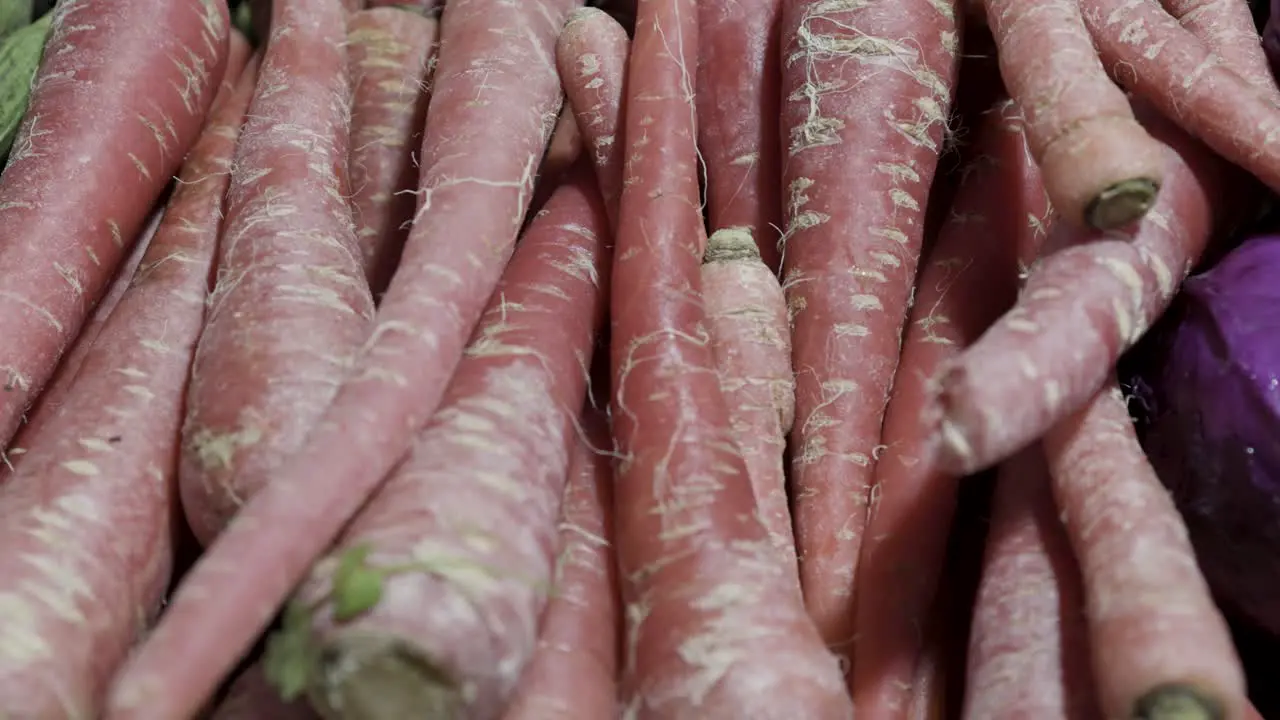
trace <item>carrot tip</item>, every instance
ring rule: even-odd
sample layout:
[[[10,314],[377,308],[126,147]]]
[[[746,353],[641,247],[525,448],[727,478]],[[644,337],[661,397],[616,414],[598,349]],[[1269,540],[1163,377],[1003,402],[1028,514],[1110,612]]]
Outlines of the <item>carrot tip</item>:
[[[1226,716],[1221,703],[1189,685],[1175,683],[1158,686],[1144,695],[1135,703],[1133,717],[1137,720],[1221,720]]]
[[[1136,178],[1122,181],[1110,186],[1097,195],[1085,209],[1085,220],[1092,227],[1099,230],[1108,230],[1117,228],[1130,223],[1144,216],[1154,204],[1159,191],[1159,184],[1148,178]]]
[[[452,681],[417,652],[400,641],[382,636],[356,635],[350,634],[325,647],[323,676],[312,690],[311,699],[318,709],[331,711],[336,717],[365,718],[369,720],[398,720],[405,717],[444,718],[461,717],[464,707],[462,695]]]

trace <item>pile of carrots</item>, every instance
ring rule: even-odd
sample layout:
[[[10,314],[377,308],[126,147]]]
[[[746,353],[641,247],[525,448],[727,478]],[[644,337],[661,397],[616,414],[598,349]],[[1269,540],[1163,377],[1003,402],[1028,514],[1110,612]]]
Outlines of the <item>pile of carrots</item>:
[[[0,67],[24,68],[19,103],[0,77],[0,118],[18,118],[0,186],[0,594],[0,718],[178,720],[193,718],[781,720],[1060,719],[1241,720],[1256,718],[1229,627],[1201,575],[1181,517],[1139,446],[1114,366],[1160,315],[1212,242],[1249,221],[1280,183],[1280,100],[1246,0],[652,0],[594,3],[577,0],[273,0],[61,0],[18,45],[0,36]]]

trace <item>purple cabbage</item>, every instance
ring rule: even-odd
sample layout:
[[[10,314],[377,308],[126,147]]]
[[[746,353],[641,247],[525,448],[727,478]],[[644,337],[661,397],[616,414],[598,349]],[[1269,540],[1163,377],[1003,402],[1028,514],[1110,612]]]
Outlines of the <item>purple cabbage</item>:
[[[1253,238],[1224,256],[1214,268],[1189,279],[1153,338],[1133,388],[1149,411],[1142,442],[1163,482],[1169,487],[1184,516],[1204,574],[1223,606],[1274,635],[1280,636],[1280,240],[1280,236]]]

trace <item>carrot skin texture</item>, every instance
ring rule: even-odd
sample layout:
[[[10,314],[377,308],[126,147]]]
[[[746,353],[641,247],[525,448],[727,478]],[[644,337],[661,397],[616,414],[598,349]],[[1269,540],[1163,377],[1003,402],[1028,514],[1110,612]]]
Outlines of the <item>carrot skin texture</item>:
[[[797,559],[784,471],[786,436],[794,422],[794,382],[786,300],[775,273],[763,262],[750,229],[742,227],[717,230],[709,239],[700,274],[702,295],[721,391],[727,405],[731,430],[745,463],[763,524],[785,572],[785,582],[800,593]]]
[[[622,135],[625,107],[624,96],[630,40],[622,26],[604,11],[596,8],[582,8],[571,14],[557,41],[556,51],[557,67],[564,86],[567,102],[590,154],[612,226],[616,229],[622,186],[625,144]]]
[[[1273,77],[1247,2],[1208,0],[1161,0],[1162,6],[1178,21],[1180,25],[1206,45],[1234,71],[1256,87],[1270,93],[1276,90],[1276,81]]]
[[[1056,500],[1083,577],[1095,680],[1105,717],[1139,716],[1140,704],[1150,691],[1179,687],[1195,694],[1216,717],[1232,720],[1244,717],[1246,703],[1244,675],[1229,630],[1199,570],[1184,522],[1139,445],[1123,396],[1112,382],[1084,409],[1048,431],[1044,439]]]
[[[368,565],[400,568],[383,579],[382,601],[356,619],[332,622],[323,611],[312,632],[327,667],[311,690],[315,705],[349,717],[405,717],[420,707],[450,718],[499,718],[537,642],[538,622],[554,572],[558,517],[568,471],[576,411],[582,405],[594,341],[606,314],[609,226],[590,168],[582,163],[523,236],[441,404],[403,462],[347,528],[335,554],[360,546],[369,548]],[[300,597],[323,594],[335,565],[321,562]],[[485,574],[486,582],[438,571],[443,567],[466,567]],[[381,656],[368,645],[381,637],[389,647]],[[403,695],[384,690],[395,677]],[[405,667],[387,670],[405,656],[413,659]]]
[[[133,282],[135,274],[160,223],[165,210],[164,205],[158,205],[151,212],[128,256],[121,262],[111,283],[95,307],[44,389],[27,413],[27,422],[8,451],[12,455],[20,454],[25,436],[35,432],[33,426],[42,422],[39,416],[54,414],[61,403],[63,394],[73,384],[78,368],[113,310]],[[217,107],[233,91],[252,53],[252,49],[243,34],[233,27],[229,34],[229,48],[221,82],[213,107]]]
[[[1095,720],[1100,717],[1091,675],[1079,572],[1055,509],[1043,453],[1037,444],[1011,458],[999,469],[982,577],[974,610],[963,715],[964,720],[1019,720],[1023,718],[1060,718],[1064,720]]]
[[[637,720],[718,720],[732,718],[852,718],[852,708],[835,659],[827,652],[777,561],[731,431],[727,406],[721,393],[700,290],[700,261],[705,238],[699,205],[692,84],[697,45],[697,6],[693,0],[640,0],[630,61],[625,129],[627,161],[613,271],[611,358],[614,432],[619,458],[615,483],[616,545],[627,627],[623,681],[624,715]]]
[[[1160,110],[1167,117],[1229,161],[1250,172],[1273,190],[1280,189],[1280,112],[1273,83],[1257,87],[1213,55],[1213,49],[1187,31],[1155,2],[1128,2],[1124,0],[1079,0],[1099,55],[1118,83]],[[1142,33],[1132,37],[1124,29],[1132,27],[1142,28]]]
[[[1106,76],[1082,19],[1078,0],[986,0],[986,15],[998,48],[1001,74],[1011,95],[1026,115],[1027,137],[1032,153],[1043,172],[1045,187],[1058,213],[1074,227],[1109,229],[1129,224],[1149,210],[1162,183],[1163,160],[1160,145],[1137,123],[1125,94]],[[1116,191],[1131,184],[1130,192]]]
[[[872,717],[903,718],[911,705],[913,682],[928,639],[921,635],[938,593],[956,501],[957,477],[940,472],[925,461],[931,448],[929,428],[920,422],[921,410],[927,406],[936,369],[976,339],[1016,299],[1019,254],[1041,242],[1048,228],[1050,209],[1038,170],[1026,145],[1021,118],[1013,101],[1004,101],[986,113],[978,130],[974,161],[963,172],[957,196],[921,271],[882,434],[883,451],[875,467],[875,483],[860,560],[852,686],[858,713]]]
[[[1087,403],[1105,382],[1118,357],[1136,342],[1165,308],[1182,280],[1202,254],[1214,228],[1225,226],[1236,213],[1233,195],[1252,197],[1237,175],[1204,146],[1141,107],[1142,120],[1165,146],[1166,182],[1153,209],[1133,230],[1122,234],[1084,233],[1064,224],[1055,227],[1031,270],[1017,305],[940,374],[936,408],[929,410],[938,429],[937,465],[958,475],[975,472],[1008,456]]]
[[[539,720],[552,717],[567,720],[593,720],[618,717],[616,685],[621,642],[621,610],[618,600],[618,580],[613,548],[612,494],[613,470],[609,450],[612,442],[604,416],[588,408],[583,417],[583,435],[574,445],[559,526],[560,547],[555,582],[540,624],[537,648],[525,669],[502,720]]]
[[[232,149],[252,88],[251,83],[221,101],[183,168],[178,187],[133,282],[102,328],[57,413],[28,436],[31,444],[11,479],[0,490],[0,600],[11,620],[0,625],[0,706],[15,717],[97,717],[112,673],[158,609],[167,587],[173,559],[171,528],[175,503],[176,452],[190,359],[203,318],[205,296]]]
[[[550,62],[556,35],[574,0],[529,0],[512,7],[501,0],[452,0],[441,24],[441,44],[421,161],[419,214],[395,277],[381,303],[371,339],[304,447],[272,473],[272,480],[239,514],[183,580],[154,631],[116,683],[113,707],[121,719],[129,708],[148,713],[178,697],[174,686],[186,687],[194,695],[207,695],[264,628],[306,572],[379,485],[437,406],[466,342],[496,283],[522,222],[537,165],[561,100],[558,79]],[[487,95],[477,101],[473,64],[488,66]]]
[[[780,266],[779,238],[782,226],[781,149],[779,144],[781,88],[779,26],[782,0],[703,0],[698,3],[701,42],[699,53],[696,101],[700,150],[707,165],[707,215],[712,230],[734,227],[748,228],[759,248],[764,263],[776,273]]]
[[[374,297],[381,296],[394,273],[415,211],[418,170],[413,155],[420,145],[429,99],[430,64],[438,34],[437,20],[389,7],[360,11],[349,18],[347,47],[353,95],[350,134],[351,203],[366,277]]]
[[[138,235],[152,207],[198,135],[221,78],[227,55],[229,21],[225,2],[214,0],[143,0],[127,3],[104,3],[84,0],[58,3],[41,67],[33,83],[29,107],[0,183],[0,330],[4,337],[23,339],[0,348],[0,373],[5,391],[0,396],[0,446],[9,444],[22,415],[53,373],[59,358],[77,334],[127,252],[127,241]],[[127,98],[121,103],[103,103],[103,98]]]
[[[285,702],[276,689],[270,685],[263,673],[261,663],[256,663],[243,672],[233,682],[226,697],[209,716],[208,720],[320,720],[320,716],[304,701]]]
[[[195,537],[207,547],[243,503],[261,488],[276,465],[302,444],[371,328],[373,303],[363,271],[347,198],[349,87],[342,44],[346,37],[346,17],[336,0],[277,1],[254,99],[237,147],[214,289],[192,369],[179,478],[183,508]]]
[[[796,373],[796,415],[790,459],[794,520],[806,604],[825,641],[847,657],[851,650],[855,574],[884,407],[894,375],[923,235],[924,208],[935,171],[958,64],[958,2],[918,0],[894,3],[828,2],[824,0],[783,0],[782,37],[792,39],[782,50],[783,191],[786,204],[783,269],[792,321],[793,366]]]

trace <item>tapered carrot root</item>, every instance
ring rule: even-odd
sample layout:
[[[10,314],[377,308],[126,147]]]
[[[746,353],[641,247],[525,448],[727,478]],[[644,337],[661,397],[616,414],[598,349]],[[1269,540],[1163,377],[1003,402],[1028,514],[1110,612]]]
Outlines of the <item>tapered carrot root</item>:
[[[1098,710],[1090,673],[1088,638],[1084,620],[1080,573],[1058,518],[1042,450],[1033,445],[1002,465],[996,487],[982,578],[974,611],[963,716],[967,720],[1020,720],[1034,718],[1057,718],[1065,720],[1094,720],[1103,716]]]
[[[958,1],[911,0],[872,4],[857,0],[783,0],[782,34],[790,42],[782,49],[785,222],[784,283],[792,316],[793,367],[796,373],[796,414],[790,458],[794,521],[806,605],[825,641],[847,655],[853,638],[855,577],[884,406],[893,380],[922,241],[925,207],[942,143],[957,69]]]
[[[626,124],[627,159],[613,272],[611,355],[614,431],[620,457],[615,484],[618,562],[627,621],[623,687],[625,715],[638,720],[705,720],[797,718],[848,719],[853,713],[836,661],[824,648],[775,555],[733,435],[706,328],[707,319],[699,290],[700,259],[705,239],[700,209],[692,89],[698,27],[695,0],[640,0],[629,70]]]
[[[524,219],[536,167],[562,100],[552,58],[555,38],[575,0],[451,0],[441,23],[441,44],[421,159],[419,212],[399,267],[381,304],[372,336],[304,447],[271,473],[271,482],[249,502],[185,577],[157,626],[116,680],[110,720],[144,714],[182,716],[211,691],[253,642],[310,567],[380,484],[438,406],[470,334],[490,297]],[[476,96],[475,69],[486,67],[484,93]]]
[[[29,106],[0,182],[0,337],[22,340],[0,343],[0,447],[8,445],[25,411],[54,372],[59,359],[102,294],[148,214],[199,133],[218,86],[226,60],[229,25],[226,3],[207,0],[150,0],[121,3],[69,0],[58,3],[40,69],[33,83]]]
[[[630,41],[623,27],[609,15],[596,8],[582,8],[572,13],[557,42],[556,56],[568,103],[590,152],[612,226],[616,228],[619,200],[621,195],[625,144],[621,134],[624,114],[624,87]]]
[[[267,681],[260,663],[256,663],[245,670],[231,685],[226,696],[209,716],[207,720],[319,720],[319,715],[304,701],[285,702],[277,690]]]
[[[787,576],[785,581],[799,593],[798,566],[783,464],[787,437],[794,420],[794,380],[791,368],[791,352],[786,301],[775,274],[763,261],[750,230],[744,227],[720,229],[709,238],[701,271],[702,294],[722,393],[729,408],[730,425],[752,484],[760,516]]]
[[[1280,107],[1274,85],[1256,86],[1214,56],[1213,49],[1186,30],[1155,2],[1130,2],[1126,0],[1078,0],[1102,61],[1122,85],[1149,102],[1177,124],[1225,158],[1253,174],[1274,190],[1280,188]],[[1128,28],[1140,28],[1139,34],[1129,32]],[[1252,63],[1245,63],[1246,74]]]
[[[1082,19],[1078,0],[986,0],[987,19],[997,44],[1001,73],[1009,92],[1026,114],[1026,132],[1031,151],[1043,172],[1045,187],[1058,214],[1074,226],[1102,229],[1118,228],[1140,218],[1153,206],[1164,176],[1161,146],[1139,125],[1123,92],[1106,76]]]
[[[779,241],[782,224],[779,125],[780,83],[779,28],[782,0],[704,0],[698,4],[700,31],[697,100],[699,144],[707,169],[707,217],[713,230],[739,226],[751,233],[767,266],[777,273],[780,263]]]
[[[373,302],[359,262],[360,255],[347,201],[348,119],[349,86],[342,43],[346,38],[346,16],[337,0],[293,0],[277,2],[253,105],[238,144],[214,288],[192,371],[180,474],[182,504],[193,534],[206,547],[247,499],[262,487],[274,467],[299,447],[330,399],[372,326]]]
[[[574,446],[560,521],[560,552],[551,596],[540,623],[537,649],[526,668],[502,720],[595,720],[618,717],[616,686],[622,621],[618,600],[617,573],[613,549],[611,440],[604,416],[589,409],[584,416],[584,435]]]
[[[577,410],[582,406],[593,345],[604,318],[609,261],[608,224],[589,166],[581,164],[569,183],[563,184],[522,239],[439,408],[402,463],[347,528],[330,560],[317,565],[297,601],[312,612],[315,621],[299,635],[319,651],[320,667],[308,667],[311,656],[285,653],[297,636],[289,626],[268,652],[268,669],[276,679],[309,668],[312,702],[332,716],[397,719],[421,712],[427,717],[492,718],[500,715],[536,645],[538,620],[553,576],[557,526]],[[345,563],[358,552],[361,571],[381,578],[381,590],[368,607],[351,612],[344,597]]]
[[[351,202],[364,271],[375,298],[384,291],[398,262],[417,203],[412,191],[416,187],[418,170],[413,155],[420,146],[429,98],[430,60],[434,53],[438,29],[437,20],[391,7],[357,12],[348,20],[348,52],[353,95],[350,131]]]
[[[1139,106],[1144,123],[1166,147],[1166,184],[1154,209],[1132,232],[1124,236],[1083,234],[1067,226],[1056,227],[1031,270],[1018,304],[943,372],[938,385],[938,465],[958,474],[970,473],[1006,457],[1088,402],[1107,379],[1115,362],[1164,310],[1183,278],[1202,254],[1214,229],[1228,226],[1240,213],[1239,200],[1253,197],[1237,172],[1167,121]]]
[[[216,244],[223,194],[237,131],[253,90],[252,69],[239,89],[223,98],[181,172],[181,180],[134,279],[94,341],[58,412],[26,436],[30,445],[13,475],[0,489],[0,601],[7,619],[0,623],[0,706],[6,716],[26,718],[98,718],[111,674],[158,611],[173,563],[171,522],[176,501],[175,466],[184,395],[192,353],[204,316],[204,300]]]
[[[1182,708],[1180,717],[1242,719],[1246,703],[1243,673],[1227,627],[1198,568],[1186,528],[1172,500],[1142,452],[1120,390],[1111,383],[1086,408],[1046,433],[1044,445],[1053,477],[1054,493],[1083,576],[1094,672],[1101,708],[1106,717],[1162,718],[1173,707]]]
[[[914,680],[926,640],[922,635],[941,579],[955,502],[956,478],[938,471],[926,462],[930,438],[927,426],[920,422],[937,368],[971,344],[1013,301],[1017,293],[1019,255],[1032,255],[1048,230],[1049,207],[1037,167],[1030,157],[1016,106],[1008,100],[995,106],[982,120],[975,151],[949,215],[921,271],[882,435],[884,450],[877,464],[866,539],[861,549],[852,686],[858,713],[878,718],[905,717],[911,702]]]

